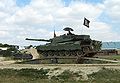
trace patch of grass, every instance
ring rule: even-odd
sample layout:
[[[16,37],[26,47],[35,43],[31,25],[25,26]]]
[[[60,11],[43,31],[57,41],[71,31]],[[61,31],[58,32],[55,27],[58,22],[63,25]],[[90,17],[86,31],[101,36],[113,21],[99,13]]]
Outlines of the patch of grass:
[[[91,81],[93,83],[93,82],[96,83],[120,83],[120,70],[106,69],[104,68],[98,72],[94,73],[90,75],[88,75],[89,79],[89,81]]]
[[[7,76],[10,77],[8,76],[13,77],[11,76],[15,77],[13,76],[17,77],[18,76],[23,77],[36,78],[46,79],[48,77],[47,73],[49,72],[49,69],[43,69],[41,68],[40,70],[34,69],[23,69],[19,70],[13,69],[0,69],[0,76],[5,77]]]
[[[61,73],[61,74],[57,76],[59,79],[67,80],[71,78],[73,75],[72,74],[74,73],[70,72],[72,71],[66,70],[65,71]]]
[[[83,72],[74,72],[67,70],[64,71],[60,74],[56,76],[54,76],[50,79],[48,79],[48,75],[46,74],[51,70],[47,69],[39,69],[41,70],[33,69],[22,69],[18,70],[14,69],[0,69],[0,83],[120,83],[120,70],[110,69],[103,68],[103,69],[97,72],[93,73],[89,75],[88,76],[88,80],[82,80],[82,76],[83,75],[79,74]],[[59,68],[55,68],[56,71]],[[79,78],[79,80],[76,80],[76,78]]]
[[[60,70],[62,68],[57,67],[57,68],[52,69],[52,71]]]
[[[49,72],[49,69],[45,69],[41,68],[40,70],[34,69],[22,69],[17,72],[18,77],[19,76],[23,76],[33,78],[39,78],[44,79],[48,77],[47,73]]]
[[[107,55],[105,56],[97,56],[100,58],[105,59],[116,60],[120,60],[120,55]]]
[[[68,70],[66,70],[62,73],[60,75],[54,76],[53,75],[52,79],[48,79],[48,75],[46,74],[51,70],[47,69],[39,69],[41,70],[33,69],[19,69],[21,70],[13,69],[0,69],[0,83],[62,83],[60,82],[64,83],[62,82],[67,83],[73,83],[73,82],[78,83],[80,83],[76,81],[76,82],[75,81],[75,78],[80,75],[78,73],[74,73]],[[60,68],[55,68],[55,70],[59,69]]]
[[[111,62],[104,61],[96,60],[85,60],[84,63],[87,64],[102,64],[113,63]]]
[[[76,80],[78,78],[82,78],[82,75],[79,75],[80,72],[74,72],[67,70],[66,70],[64,71],[60,74],[56,76],[51,77],[51,79],[57,80],[63,82],[67,83],[68,82],[72,82],[70,83],[76,82],[80,79]]]

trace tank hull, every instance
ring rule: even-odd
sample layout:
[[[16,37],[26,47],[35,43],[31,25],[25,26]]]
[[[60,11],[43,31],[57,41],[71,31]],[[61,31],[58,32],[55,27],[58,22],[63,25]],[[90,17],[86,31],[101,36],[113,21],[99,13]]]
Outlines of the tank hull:
[[[59,44],[57,45],[40,45],[36,47],[37,50],[39,54],[43,56],[43,58],[47,58],[52,59],[52,58],[65,59],[77,59],[79,57],[92,57],[100,50],[96,49],[96,51],[90,43],[90,45],[86,45],[74,44]]]

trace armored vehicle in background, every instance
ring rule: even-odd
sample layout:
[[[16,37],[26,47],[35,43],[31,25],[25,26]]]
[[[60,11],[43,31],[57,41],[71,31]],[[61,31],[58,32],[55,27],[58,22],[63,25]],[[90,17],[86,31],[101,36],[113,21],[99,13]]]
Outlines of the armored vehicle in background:
[[[54,38],[48,40],[42,39],[32,39],[26,38],[26,40],[41,41],[49,42],[44,45],[42,45],[36,46],[36,48],[39,54],[43,56],[44,59],[55,59],[56,61],[57,62],[58,62],[57,59],[74,59],[72,58],[76,59],[77,63],[79,63],[81,59],[81,58],[88,57],[93,57],[97,52],[101,50],[101,48],[102,42],[100,41],[92,40],[89,35],[76,35],[71,32],[72,30],[73,32],[73,29],[68,27],[67,27],[62,30],[68,31],[68,33],[67,34],[59,35],[61,36],[56,36],[55,32],[54,34]]]

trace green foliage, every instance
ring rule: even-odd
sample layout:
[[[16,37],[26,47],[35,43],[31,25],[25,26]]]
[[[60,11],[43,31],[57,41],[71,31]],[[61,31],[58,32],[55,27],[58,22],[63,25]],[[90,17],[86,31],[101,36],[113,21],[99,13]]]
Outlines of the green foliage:
[[[113,63],[111,62],[104,61],[96,60],[84,60],[84,63],[87,64],[102,64]]]
[[[0,69],[0,76],[16,76],[14,77],[19,76],[32,78],[39,78],[44,79],[48,77],[47,73],[49,72],[49,69],[43,69],[41,68],[40,70],[34,69],[23,69],[19,70],[13,69]]]
[[[107,55],[109,56],[105,55],[107,56],[97,56],[100,58],[105,59],[116,60],[120,60],[120,55]]]
[[[0,54],[4,55],[2,56],[5,57],[10,57],[12,54],[13,53],[9,50],[2,50]]]
[[[60,75],[54,76],[50,79],[48,79],[48,75],[47,74],[49,71],[49,69],[45,69],[41,68],[43,69],[19,69],[21,70],[13,69],[0,69],[0,83],[120,83],[120,70],[110,69],[103,68],[103,69],[97,72],[93,73],[89,75],[88,74],[89,79],[85,81],[80,79],[78,80],[75,79],[79,77],[81,78],[81,76],[82,75],[78,74],[82,72],[74,72],[67,70],[66,70],[62,73]],[[58,68],[54,69],[57,70],[58,70]]]
[[[4,47],[8,49],[6,50],[2,50],[0,51],[0,55],[3,55],[3,57],[10,57],[14,54],[12,53],[16,53],[17,52],[19,47],[17,46],[5,44],[0,43],[0,47],[3,47],[4,49]]]
[[[62,68],[57,67],[53,69],[51,70],[53,71],[60,70]]]
[[[88,79],[95,83],[104,83],[102,82],[107,83],[120,83],[120,70],[116,70],[103,68],[103,69],[98,72],[92,74],[88,76],[90,78]]]
[[[71,78],[72,74],[72,72],[68,70],[65,70],[64,72],[57,76],[59,79],[67,80]]]
[[[26,47],[26,49],[30,49],[30,48],[35,46],[32,45],[30,45]]]
[[[34,78],[39,78],[44,79],[48,77],[47,73],[50,71],[47,69],[43,69],[43,68],[39,70],[35,69],[23,69],[19,70],[18,75],[21,76],[29,77]]]
[[[11,45],[5,44],[0,43],[0,47],[9,47]]]
[[[4,76],[2,77],[8,76],[12,76],[16,74],[17,72],[17,70],[11,69],[0,69],[0,76]]]
[[[60,74],[56,76],[54,76],[50,79],[52,79],[64,82],[69,81],[71,81],[71,83],[76,81],[76,78],[81,77],[81,75],[79,75],[79,72],[75,72],[75,73],[71,71],[67,70],[64,71]]]

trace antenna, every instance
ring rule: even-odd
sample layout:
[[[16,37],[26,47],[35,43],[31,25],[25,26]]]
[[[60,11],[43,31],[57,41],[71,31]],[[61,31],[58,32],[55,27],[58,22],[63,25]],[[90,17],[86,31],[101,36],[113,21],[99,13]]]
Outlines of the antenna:
[[[56,36],[55,30],[54,29],[54,39]]]

